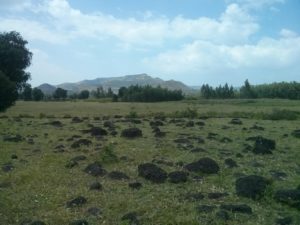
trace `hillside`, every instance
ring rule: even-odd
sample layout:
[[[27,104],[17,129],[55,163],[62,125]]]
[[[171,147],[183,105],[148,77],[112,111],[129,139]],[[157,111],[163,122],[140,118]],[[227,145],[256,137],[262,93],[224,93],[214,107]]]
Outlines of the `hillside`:
[[[44,93],[49,93],[50,87],[52,87],[52,93],[55,89],[53,88],[59,87],[67,90],[70,92],[79,92],[83,90],[90,90],[88,91],[94,90],[101,85],[105,90],[111,87],[114,92],[117,92],[119,88],[123,86],[127,87],[131,85],[140,85],[142,86],[147,85],[156,86],[160,85],[160,86],[171,90],[180,89],[184,92],[188,93],[194,90],[183,83],[179,81],[171,80],[165,81],[159,78],[155,78],[150,76],[146,74],[138,74],[136,75],[129,75],[118,77],[97,78],[92,80],[84,80],[79,82],[73,83],[65,83],[54,86],[53,85],[45,84],[38,86]]]

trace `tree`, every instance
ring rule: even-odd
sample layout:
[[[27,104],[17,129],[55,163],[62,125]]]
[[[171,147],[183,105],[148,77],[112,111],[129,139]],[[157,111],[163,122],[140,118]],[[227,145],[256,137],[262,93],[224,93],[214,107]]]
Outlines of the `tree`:
[[[24,101],[31,101],[32,99],[32,89],[30,84],[26,84],[22,93],[22,97]]]
[[[24,70],[31,64],[32,54],[26,47],[28,42],[22,38],[20,34],[14,31],[11,32],[1,32],[0,35],[0,85],[1,89],[0,106],[0,111],[3,111],[14,104],[18,97],[17,93],[25,84],[30,77],[30,74]]]
[[[44,96],[44,93],[42,92],[43,91],[37,88],[34,88],[32,91],[32,97],[34,101],[39,101],[43,100]]]
[[[240,97],[243,98],[256,98],[257,96],[249,82],[248,79],[244,82],[244,86],[241,87],[240,92]]]
[[[80,92],[78,96],[79,99],[88,99],[89,98],[89,94],[90,94],[88,90],[84,90]]]
[[[66,99],[67,95],[67,90],[65,90],[61,88],[57,88],[53,94],[53,98],[57,100],[60,99]]]

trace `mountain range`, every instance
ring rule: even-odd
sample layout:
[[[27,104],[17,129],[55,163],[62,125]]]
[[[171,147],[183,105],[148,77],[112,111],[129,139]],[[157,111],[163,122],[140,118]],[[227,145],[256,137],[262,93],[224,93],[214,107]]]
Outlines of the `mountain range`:
[[[152,77],[147,74],[138,74],[134,75],[127,75],[118,77],[114,77],[98,78],[91,80],[84,80],[79,82],[71,83],[64,83],[57,85],[53,85],[45,83],[37,87],[42,90],[45,94],[50,95],[58,88],[62,88],[66,90],[70,93],[77,93],[83,90],[87,90],[91,91],[96,89],[101,86],[106,90],[110,87],[113,91],[113,92],[117,93],[120,87],[127,87],[131,85],[138,85],[142,86],[149,85],[154,87],[159,86],[166,88],[170,90],[181,90],[185,93],[190,93],[194,91],[194,89],[190,87],[179,81],[171,80],[166,81],[159,78]]]

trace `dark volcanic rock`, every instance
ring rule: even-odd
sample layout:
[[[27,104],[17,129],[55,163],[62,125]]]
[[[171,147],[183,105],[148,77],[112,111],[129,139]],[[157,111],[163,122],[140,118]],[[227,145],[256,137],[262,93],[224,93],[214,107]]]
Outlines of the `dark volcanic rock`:
[[[211,199],[218,199],[228,196],[228,193],[215,192],[213,193],[208,193],[208,198]]]
[[[151,127],[163,126],[164,124],[162,121],[158,120],[154,121],[150,121],[150,123],[149,123]]]
[[[238,118],[234,118],[228,123],[236,125],[241,125],[242,123],[242,121]]]
[[[3,141],[10,142],[20,142],[24,139],[23,138],[21,135],[17,134],[18,135],[8,135],[3,137]]]
[[[197,211],[200,213],[210,213],[214,211],[217,207],[213,205],[200,205],[196,207]]]
[[[188,175],[186,172],[180,171],[176,171],[172,172],[168,174],[169,180],[172,183],[183,183],[187,181]]]
[[[230,217],[227,211],[223,210],[218,210],[220,211],[216,212],[216,216],[218,219],[226,221],[230,219]]]
[[[12,154],[11,157],[11,159],[18,159],[18,156],[16,154]]]
[[[166,136],[166,132],[163,132],[159,131],[154,133],[156,134],[154,136],[157,138],[161,138]]]
[[[146,163],[144,164],[140,164],[138,167],[138,172],[139,176],[143,177],[146,179],[151,181],[155,183],[164,183],[167,178],[167,174],[165,171],[154,164],[150,163]]]
[[[133,183],[129,183],[128,186],[133,189],[140,189],[142,187],[142,183],[138,182],[131,182]]]
[[[114,129],[115,127],[114,123],[111,121],[105,121],[103,125],[103,126],[107,128]]]
[[[78,220],[76,220],[71,222],[70,225],[88,225],[88,222],[86,220],[82,219]]]
[[[190,144],[191,143],[189,139],[183,138],[179,138],[174,140],[175,143],[184,144]]]
[[[191,201],[199,201],[203,199],[204,199],[205,195],[204,197],[203,193],[199,192],[197,193],[189,193],[185,195],[185,199]]]
[[[226,159],[225,158],[225,162],[224,160],[226,166],[230,168],[238,167],[237,163],[232,159],[230,158]]]
[[[34,222],[30,223],[30,225],[45,225],[47,224],[42,221],[32,221]]]
[[[236,190],[237,195],[240,196],[254,199],[258,199],[262,197],[267,187],[270,183],[266,178],[259,176],[255,175],[251,175],[249,176],[248,176],[237,179],[235,184]]]
[[[78,165],[78,162],[74,161],[70,160],[72,161],[68,161],[65,166],[65,167],[70,169],[71,168],[72,168]]]
[[[233,140],[227,137],[223,137],[220,141],[222,143],[231,143],[232,141]]]
[[[84,172],[85,172],[94,176],[103,176],[107,173],[105,169],[103,169],[101,164],[99,162],[95,162],[87,166],[84,170]]]
[[[114,180],[128,180],[129,178],[125,173],[118,171],[113,171],[109,173],[108,176],[110,178]]]
[[[92,128],[88,130],[84,130],[81,132],[85,133],[89,133],[93,136],[104,136],[108,134],[108,133],[105,129],[98,127],[92,127]]]
[[[83,155],[79,155],[74,157],[69,161],[76,161],[74,162],[82,161],[87,159],[87,157]]]
[[[130,212],[122,216],[121,220],[124,221],[128,221],[130,225],[138,225],[140,224],[138,218],[137,213],[135,212]]]
[[[80,196],[72,200],[67,202],[66,205],[67,208],[77,207],[81,206],[87,202],[87,199],[82,196]]]
[[[193,172],[199,172],[209,174],[214,174],[218,173],[220,169],[218,164],[213,159],[209,158],[205,157],[207,158],[201,158],[201,159],[197,161],[186,165],[185,168],[190,171]]]
[[[138,128],[126,128],[128,129],[124,129],[121,133],[122,138],[123,137],[130,138],[142,137],[142,130],[141,130]]]
[[[80,123],[84,121],[78,117],[73,117],[71,121],[73,123]]]
[[[254,124],[251,128],[250,126],[250,129],[258,130],[262,130],[260,131],[266,130],[264,128],[255,124],[255,126]]]
[[[272,154],[272,150],[274,150],[276,145],[274,140],[268,139],[262,137],[258,137],[255,141],[254,147],[253,149],[253,153],[258,154]]]
[[[295,138],[300,138],[300,128],[299,130],[295,130],[292,132],[292,136],[297,137]]]
[[[287,217],[281,218],[276,219],[275,221],[275,225],[288,225],[292,224],[293,220],[292,217],[288,216]]]
[[[90,190],[102,190],[103,188],[101,184],[99,182],[95,181],[96,182],[91,183],[89,187]]]
[[[9,172],[13,170],[14,169],[14,165],[13,167],[12,163],[7,163],[8,164],[4,164],[2,167],[2,171],[7,172]]]
[[[277,180],[283,180],[287,178],[289,176],[284,172],[274,170],[270,170],[272,171],[269,171],[273,178]]]
[[[94,207],[92,207],[88,209],[87,212],[88,214],[94,216],[98,216],[102,214],[102,210],[100,208]]]
[[[76,141],[71,145],[71,148],[79,148],[81,146],[88,146],[92,144],[92,142],[90,140],[86,139],[80,139]]]
[[[300,210],[300,189],[282,189],[277,191],[274,196],[274,199],[278,201]]]
[[[235,213],[239,213],[252,214],[252,208],[249,206],[245,204],[221,204],[220,208],[223,210],[231,211],[231,212]]]
[[[49,122],[49,126],[50,125],[57,127],[61,127],[64,125],[59,121],[53,121]]]

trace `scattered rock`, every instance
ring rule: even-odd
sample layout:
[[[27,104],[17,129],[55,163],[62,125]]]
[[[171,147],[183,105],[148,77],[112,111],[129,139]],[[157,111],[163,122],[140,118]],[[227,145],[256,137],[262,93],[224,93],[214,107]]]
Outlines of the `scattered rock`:
[[[97,181],[96,181],[92,183],[91,183],[89,187],[90,190],[102,190],[103,188],[101,184]]]
[[[155,183],[164,183],[167,178],[167,174],[165,171],[154,164],[150,163],[146,163],[144,164],[140,164],[138,167],[138,172],[139,176],[143,177],[146,179],[151,181]]]
[[[114,123],[111,121],[105,121],[103,125],[103,126],[107,128],[114,129],[115,127]]]
[[[34,221],[31,223],[29,224],[32,225],[45,225],[47,224],[43,222],[38,220],[39,221]]]
[[[168,174],[169,180],[172,183],[183,183],[187,181],[188,174],[186,172],[180,171],[176,171],[172,172]]]
[[[140,189],[142,187],[142,183],[138,182],[131,182],[133,183],[129,183],[128,186],[133,189]]]
[[[221,204],[220,207],[220,209],[230,211],[234,213],[241,213],[248,214],[252,214],[252,208],[249,206],[245,204]]]
[[[166,136],[166,132],[163,132],[159,131],[154,133],[156,134],[154,136],[157,138],[162,138]]]
[[[213,205],[200,205],[196,207],[197,211],[200,213],[210,213],[214,211],[217,207]]]
[[[20,142],[24,139],[23,138],[21,135],[17,134],[18,135],[8,135],[3,137],[3,141],[10,142]]]
[[[215,174],[219,172],[220,168],[218,164],[213,159],[209,158],[205,157],[207,158],[201,158],[201,159],[197,161],[186,165],[185,167],[188,171],[195,172],[199,172],[209,174]]]
[[[100,208],[94,207],[92,207],[88,209],[87,212],[88,214],[94,216],[98,216],[102,214],[102,210]]]
[[[254,147],[253,149],[253,153],[258,154],[272,154],[272,150],[274,150],[276,145],[274,140],[268,139],[262,137],[258,137],[255,141]]]
[[[195,125],[194,121],[189,121],[184,125],[187,127],[194,127]]]
[[[216,216],[218,219],[226,221],[230,219],[230,217],[227,211],[223,210],[218,210],[220,211],[216,212]]]
[[[227,137],[223,137],[220,141],[222,143],[231,143],[232,141],[233,140]]]
[[[208,193],[208,198],[211,199],[218,199],[228,196],[228,193],[215,192],[213,193]]]
[[[68,163],[64,166],[67,168],[69,168],[69,169],[74,167],[78,165],[78,162],[74,161],[70,160],[72,161],[66,162]]]
[[[175,143],[184,144],[190,144],[191,143],[189,139],[183,138],[179,138],[174,140]]]
[[[2,171],[7,172],[9,172],[13,170],[14,169],[14,165],[13,167],[12,163],[7,163],[8,164],[4,164],[2,167]]]
[[[51,125],[55,127],[61,127],[64,125],[59,121],[53,121],[49,122],[49,125]]]
[[[77,161],[82,161],[87,159],[87,157],[83,155],[81,155],[73,157],[70,161],[79,162]]]
[[[118,171],[113,171],[109,173],[108,176],[110,178],[114,180],[128,180],[129,178],[125,173]]]
[[[228,123],[236,125],[242,125],[243,124],[241,120],[238,118],[234,118]]]
[[[142,130],[141,130],[138,128],[126,128],[128,129],[124,129],[121,133],[121,137],[131,138],[142,137]]]
[[[80,196],[76,198],[68,202],[67,201],[66,207],[69,208],[77,207],[81,206],[87,202],[87,199],[82,196]]]
[[[187,200],[194,201],[198,201],[204,199],[205,196],[200,192],[196,193],[189,193],[185,195],[185,199]]]
[[[154,121],[150,121],[150,123],[149,123],[151,127],[154,127],[163,126],[164,124],[162,121],[158,120]]]
[[[300,138],[300,129],[296,130],[295,130],[291,133],[292,135],[293,136],[297,138]]]
[[[201,126],[205,126],[205,123],[203,121],[199,121],[195,123],[196,125]]]
[[[208,151],[202,148],[197,147],[193,149],[189,152],[195,153],[202,152],[206,152]]]
[[[86,139],[80,139],[76,141],[71,145],[71,148],[79,148],[81,146],[88,146],[92,144],[92,142],[90,140]]]
[[[229,158],[228,159],[224,159],[226,160],[224,161],[226,166],[229,168],[239,167],[238,166],[237,164],[233,159]]]
[[[283,190],[279,190],[275,193],[274,198],[277,201],[288,205],[291,207],[292,207],[296,208],[300,210],[300,189],[281,189]]]
[[[140,224],[138,219],[137,214],[136,212],[130,212],[122,216],[121,220],[124,221],[128,221],[130,225],[138,225]]]
[[[259,176],[255,175],[251,175],[249,176],[248,176],[237,179],[235,184],[236,190],[237,195],[240,196],[254,199],[258,199],[262,197],[267,187],[270,183],[266,178]]]
[[[78,220],[76,220],[71,222],[70,225],[88,225],[88,222],[86,220],[82,219]]]
[[[11,157],[11,159],[18,159],[18,156],[16,154],[12,154]]]
[[[278,180],[282,180],[286,179],[288,175],[285,173],[280,171],[272,170],[271,169],[270,173],[274,179]]]
[[[91,127],[90,129],[86,130],[82,130],[83,133],[90,133],[92,137],[93,136],[97,136],[96,137],[100,136],[104,136],[108,134],[108,133],[105,129],[98,127]]]
[[[276,219],[275,222],[276,225],[288,225],[292,224],[293,220],[292,217],[288,216],[287,217],[281,218]]]
[[[103,176],[107,173],[105,169],[103,169],[101,164],[99,162],[95,162],[87,166],[84,170],[84,172],[85,172],[93,176]]]
[[[251,127],[250,128],[250,129],[264,131],[262,130],[266,130],[264,128],[255,124]]]
[[[78,117],[73,117],[71,121],[73,123],[80,123],[84,121]]]

